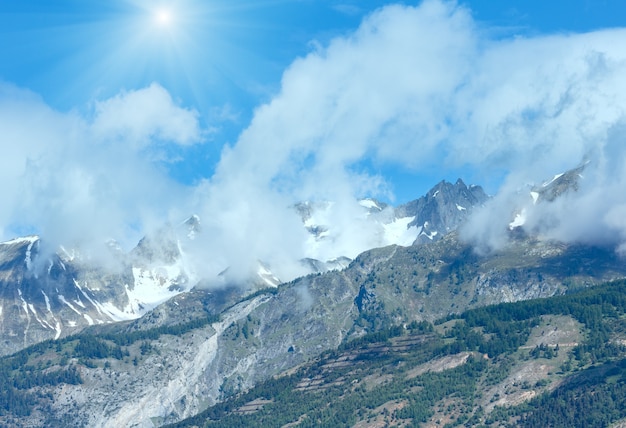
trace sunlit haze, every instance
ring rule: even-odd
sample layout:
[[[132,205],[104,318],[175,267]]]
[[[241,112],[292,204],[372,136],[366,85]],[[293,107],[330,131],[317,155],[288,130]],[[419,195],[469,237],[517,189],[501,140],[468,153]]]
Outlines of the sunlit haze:
[[[162,26],[166,26],[170,25],[172,20],[172,16],[170,11],[166,9],[161,9],[156,12],[156,16],[155,17],[158,24]]]
[[[395,205],[417,198],[442,179],[480,184],[499,201],[508,201],[528,186],[590,160],[585,183],[577,195],[541,213],[529,205],[528,218],[545,236],[581,241],[596,237],[626,250],[626,81],[626,6],[622,0],[606,0],[601,5],[585,0],[526,1],[432,0],[395,3],[378,0],[313,1],[181,0],[157,3],[146,0],[115,0],[99,2],[33,0],[0,3],[0,191],[0,239],[39,233],[50,243],[101,243],[113,238],[128,250],[148,231],[199,214],[205,238],[197,238],[199,267],[216,274],[234,263],[263,261],[277,267],[307,255],[306,234],[292,207],[298,201],[344,201],[338,224],[352,225],[357,198],[373,197]],[[476,236],[490,237],[504,229],[511,208],[503,202],[474,220]],[[336,245],[352,255],[363,249],[364,231],[353,226]]]

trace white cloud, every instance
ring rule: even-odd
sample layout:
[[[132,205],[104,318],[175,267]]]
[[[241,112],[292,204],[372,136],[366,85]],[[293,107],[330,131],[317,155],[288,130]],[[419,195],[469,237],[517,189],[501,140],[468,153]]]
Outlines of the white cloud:
[[[210,277],[231,266],[233,272],[247,273],[259,259],[269,263],[283,279],[298,273],[294,260],[307,255],[306,235],[290,205],[299,200],[336,200],[346,204],[345,216],[333,220],[347,228],[337,250],[354,252],[372,242],[354,217],[353,197],[388,193],[388,182],[360,167],[363,160],[388,166],[398,165],[412,168],[469,167],[487,174],[504,170],[509,173],[496,201],[472,223],[486,248],[501,245],[513,206],[527,203],[516,193],[525,182],[548,177],[578,163],[587,155],[592,161],[591,178],[579,194],[549,206],[529,207],[527,225],[548,236],[584,240],[593,235],[626,237],[626,227],[620,219],[626,202],[621,195],[626,187],[622,122],[626,105],[626,30],[618,29],[587,33],[494,39],[474,21],[469,10],[453,2],[429,0],[417,6],[390,5],[374,12],[351,34],[337,38],[292,63],[284,72],[280,91],[266,104],[258,107],[251,122],[234,145],[224,148],[215,175],[194,189],[193,200],[152,163],[149,154],[165,143],[182,146],[202,141],[197,112],[180,106],[158,84],[95,103],[92,117],[55,112],[30,93],[4,87],[0,103],[0,127],[6,154],[0,161],[6,203],[0,210],[3,226],[31,224],[59,239],[126,237],[143,232],[146,224],[196,212],[201,216],[205,233],[194,244],[198,268]],[[565,221],[558,216],[570,212]]]
[[[624,196],[626,164],[625,126],[626,86],[621,77],[626,71],[625,30],[609,30],[586,34],[543,37],[499,42],[484,54],[483,77],[468,93],[467,99],[475,100],[471,120],[462,130],[476,142],[457,153],[472,164],[488,168],[498,165],[510,171],[508,178],[492,205],[477,214],[465,232],[473,241],[490,248],[497,248],[506,242],[506,223],[515,207],[525,209],[527,219],[524,229],[545,238],[571,242],[617,245],[626,238],[626,228],[613,221],[615,212],[626,202]],[[589,160],[579,191],[549,204],[532,205],[523,184],[540,181],[578,165],[584,158]],[[508,207],[508,213],[498,210],[495,206]]]
[[[319,199],[346,200],[364,192],[374,193],[386,187],[373,177],[353,174],[362,160],[416,168],[470,168],[487,174],[507,171],[508,175],[497,200],[491,205],[492,213],[473,223],[485,246],[501,245],[520,186],[577,165],[586,156],[598,160],[615,157],[608,152],[626,153],[623,143],[611,143],[608,133],[623,119],[626,102],[626,30],[616,29],[584,34],[570,34],[494,39],[472,19],[470,11],[454,3],[430,0],[415,7],[397,5],[385,7],[366,18],[358,30],[295,61],[283,74],[281,91],[268,103],[258,108],[251,123],[234,146],[224,152],[216,174],[213,191],[218,192],[220,183],[236,180],[241,187],[286,194],[293,199]],[[552,221],[550,226],[540,226],[543,234],[564,239],[582,239],[583,233],[570,233],[574,225],[558,229]],[[602,206],[610,212],[609,204],[620,201],[607,190],[596,197],[609,201]],[[625,166],[618,163],[599,175],[606,180]],[[592,229],[604,237],[607,223],[599,222],[605,229]],[[589,195],[581,193],[579,204]],[[533,212],[529,212],[529,225],[533,220]],[[352,236],[353,243],[364,237]]]
[[[417,165],[425,158],[432,160],[432,152],[446,135],[447,127],[440,122],[449,107],[450,95],[464,78],[475,43],[472,21],[467,10],[436,2],[428,2],[417,8],[391,6],[370,16],[354,34],[333,40],[328,47],[295,61],[284,73],[281,91],[271,102],[258,108],[250,126],[244,131],[236,145],[223,155],[217,176],[248,175],[253,182],[297,182],[298,188],[315,189],[317,193],[336,193],[333,186],[309,186],[299,177],[309,177],[316,185],[320,178],[337,178],[336,183],[350,177],[349,167],[371,154],[381,159]],[[302,172],[318,171],[310,176]]]
[[[134,91],[124,92],[104,101],[96,102],[92,130],[99,138],[116,140],[121,139],[140,146],[145,146],[160,141],[185,145],[195,144],[201,141],[202,134],[198,123],[198,112],[179,107],[172,99],[168,91],[155,83],[146,88]]]
[[[40,233],[49,244],[79,245],[85,249],[98,249],[107,239],[117,239],[127,248],[135,244],[147,226],[165,221],[171,209],[182,203],[185,197],[182,187],[171,180],[145,154],[151,150],[150,143],[157,137],[159,147],[169,144],[188,144],[201,137],[195,113],[175,106],[164,89],[156,85],[134,92],[129,92],[99,103],[94,116],[88,120],[76,112],[62,113],[53,110],[32,93],[5,84],[0,89],[0,136],[4,153],[0,161],[4,203],[0,209],[0,219],[5,239],[24,232]]]

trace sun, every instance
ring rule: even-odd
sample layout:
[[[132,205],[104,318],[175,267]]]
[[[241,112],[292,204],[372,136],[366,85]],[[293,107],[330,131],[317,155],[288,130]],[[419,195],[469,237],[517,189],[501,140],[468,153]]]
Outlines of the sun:
[[[155,12],[155,16],[154,16],[156,23],[160,26],[170,26],[172,22],[172,13],[167,9],[160,9]]]

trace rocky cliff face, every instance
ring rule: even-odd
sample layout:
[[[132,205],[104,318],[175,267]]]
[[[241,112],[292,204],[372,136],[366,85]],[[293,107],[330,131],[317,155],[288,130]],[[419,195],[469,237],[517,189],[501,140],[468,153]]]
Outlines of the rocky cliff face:
[[[533,186],[531,190],[531,194],[535,202],[539,202],[544,201],[551,202],[553,201],[563,194],[570,191],[575,192],[579,190],[579,181],[583,178],[582,174],[587,164],[583,164],[578,167],[556,175],[551,179],[537,186]]]
[[[0,244],[0,355],[5,355],[47,339],[57,339],[80,331],[90,325],[111,323],[138,318],[154,307],[206,280],[187,271],[181,244],[202,232],[199,217],[193,216],[177,227],[167,226],[140,241],[128,255],[112,244],[108,248],[106,267],[73,249],[58,248],[53,251],[42,251],[42,241],[37,237],[26,237]],[[392,244],[409,245],[415,241],[421,243],[436,240],[453,230],[464,220],[474,205],[481,203],[487,197],[479,186],[468,187],[459,179],[455,185],[442,181],[423,197],[406,205],[394,208],[372,199],[359,200],[361,220],[375,225],[377,238],[370,242],[373,247]],[[322,244],[332,246],[334,235],[341,235],[340,226],[329,223],[333,203],[300,203],[294,208],[302,217],[304,226],[311,234],[311,247]],[[352,260],[340,254],[328,260],[308,258],[301,261],[303,266],[315,273],[344,269]],[[275,288],[281,281],[272,272],[271,268],[260,261],[257,275],[249,280],[247,286],[251,291],[270,286]]]
[[[139,318],[148,311],[172,297],[191,288],[191,284],[181,262],[181,255],[171,237],[165,236],[151,242],[144,240],[129,256],[113,246],[109,248],[109,263],[105,267],[99,262],[95,262],[74,250],[42,251],[42,241],[37,237],[28,237],[0,243],[0,338],[0,355],[9,354],[32,344],[49,339],[58,339],[78,332],[91,325],[112,323]]]
[[[10,414],[0,417],[0,424],[23,426],[126,426],[149,427],[180,420],[268,378],[290,370],[349,339],[391,326],[422,320],[435,320],[472,307],[548,296],[626,276],[626,267],[612,250],[544,241],[511,231],[511,241],[504,249],[481,256],[451,232],[462,223],[471,209],[487,199],[481,188],[458,181],[454,185],[443,181],[422,198],[392,211],[392,219],[409,219],[404,226],[418,229],[423,237],[410,246],[393,245],[366,251],[351,261],[342,258],[328,264],[312,259],[303,261],[319,272],[336,263],[337,270],[313,274],[277,286],[267,266],[260,265],[266,289],[250,295],[259,283],[217,289],[199,288],[184,293],[191,282],[184,272],[175,268],[180,258],[176,234],[165,233],[141,241],[122,270],[111,275],[86,266],[66,252],[38,260],[38,238],[27,238],[0,244],[2,293],[1,329],[12,340],[5,341],[5,349],[16,349],[47,338],[62,338],[86,325],[95,324],[82,333],[108,346],[121,345],[121,356],[86,356],[78,353],[80,337],[69,337],[29,356],[25,364],[55,370],[68,364],[78,368],[83,384],[33,387],[32,415],[19,419]],[[389,209],[369,200],[362,204],[370,217]],[[548,192],[564,181],[561,176],[541,187]],[[122,315],[135,318],[145,313],[139,320],[120,322]],[[155,296],[166,299],[157,307]],[[313,211],[307,213],[309,220],[315,218]],[[193,233],[200,233],[195,221]]]
[[[354,220],[356,224],[362,224],[361,234],[371,234],[370,247],[361,249],[364,250],[392,245],[409,246],[415,244],[422,244],[438,240],[457,229],[468,217],[474,208],[483,204],[489,198],[480,186],[468,186],[459,178],[455,184],[444,181],[440,182],[425,195],[418,199],[397,207],[393,207],[374,199],[363,199],[358,202],[360,210],[355,210],[358,215]],[[324,245],[331,246],[347,232],[333,222],[339,217],[333,212],[335,204],[328,202],[305,202],[295,205],[295,210],[301,217],[305,227],[311,235],[309,247],[313,248]],[[333,254],[332,260],[321,260],[311,257],[305,260],[304,264],[314,272],[323,272],[336,268],[338,259],[347,259],[348,254]]]
[[[67,414],[75,426],[156,426],[192,415],[212,404],[270,377],[288,370],[319,355],[322,351],[335,348],[343,341],[392,325],[418,320],[431,320],[475,306],[554,295],[573,287],[581,287],[626,275],[626,268],[612,251],[588,247],[570,246],[528,239],[518,240],[502,251],[485,256],[476,255],[469,246],[459,241],[454,233],[434,243],[409,247],[392,246],[366,252],[353,261],[347,269],[319,275],[311,275],[232,304],[239,297],[236,291],[225,295],[208,290],[182,294],[129,325],[107,327],[109,332],[148,331],[166,320],[198,318],[207,314],[221,313],[219,321],[177,334],[163,334],[125,346],[128,356],[120,360],[110,358],[92,360],[90,367],[75,359],[85,383],[81,385],[63,385],[46,390],[54,396],[49,405],[34,412],[30,420],[49,426],[63,422],[68,427]]]
[[[416,227],[418,231],[415,243],[420,244],[440,239],[447,234],[457,229],[467,218],[469,214],[475,206],[480,206],[489,198],[480,186],[472,185],[468,186],[459,178],[454,185],[444,180],[431,189],[425,196],[401,206],[396,209],[396,217],[414,217],[407,227]]]

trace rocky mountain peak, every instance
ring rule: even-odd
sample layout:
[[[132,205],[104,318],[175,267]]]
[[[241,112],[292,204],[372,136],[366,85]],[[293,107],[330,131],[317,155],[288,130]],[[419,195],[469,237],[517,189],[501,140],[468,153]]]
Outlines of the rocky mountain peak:
[[[532,205],[553,202],[561,196],[569,192],[575,192],[579,190],[580,181],[583,177],[582,173],[588,164],[588,161],[579,166],[570,170],[557,174],[551,179],[545,181],[539,185],[533,185],[530,189],[529,193],[532,200]],[[527,211],[527,207],[517,207],[514,212],[514,216],[509,224],[509,229],[514,237],[525,236],[527,231],[522,230],[526,223]]]
[[[187,229],[187,237],[192,240],[195,238],[196,234],[200,233],[202,229],[200,220],[199,216],[194,214],[182,223]]]
[[[416,227],[420,230],[415,243],[431,242],[438,239],[457,228],[467,217],[470,211],[476,206],[482,205],[489,197],[480,186],[472,185],[468,187],[460,178],[453,184],[444,180],[435,186],[420,198],[397,208],[397,216],[409,216],[415,219],[409,223],[408,227]]]
[[[176,237],[171,228],[166,228],[143,239],[132,252],[126,253],[113,241],[107,242],[102,253],[95,258],[81,255],[81,248],[49,248],[36,236],[23,237],[0,243],[0,338],[0,355],[14,352],[28,345],[77,333],[87,326],[113,323],[137,318],[166,300],[189,289],[192,285],[181,263]]]
[[[585,163],[575,168],[556,175],[550,180],[546,181],[538,186],[534,186],[531,190],[531,194],[536,202],[546,200],[544,201],[552,202],[561,195],[569,191],[577,191],[579,187],[579,182],[582,177],[582,173],[588,163]]]

